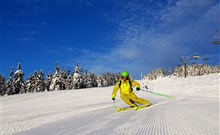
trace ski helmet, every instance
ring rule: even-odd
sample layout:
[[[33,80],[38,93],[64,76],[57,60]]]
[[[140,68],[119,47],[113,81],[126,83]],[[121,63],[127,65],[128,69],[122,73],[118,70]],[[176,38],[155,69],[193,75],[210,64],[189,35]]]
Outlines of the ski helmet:
[[[125,71],[121,73],[121,76],[127,78],[129,75],[129,73]]]

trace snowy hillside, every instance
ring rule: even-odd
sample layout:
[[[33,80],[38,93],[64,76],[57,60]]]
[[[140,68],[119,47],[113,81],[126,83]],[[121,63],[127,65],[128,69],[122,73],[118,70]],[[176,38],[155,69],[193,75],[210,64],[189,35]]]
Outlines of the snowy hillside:
[[[219,94],[220,80],[219,76],[220,74],[210,74],[208,75],[198,76],[183,78],[185,77],[169,77],[161,78],[156,80],[148,81],[150,80],[139,81],[142,86],[147,85],[149,89],[153,90],[153,91],[165,93],[172,95],[176,95],[176,96],[180,95],[199,96],[218,97]]]
[[[32,93],[19,95],[1,97],[1,134],[4,135],[14,134],[19,135],[44,135],[48,134],[59,135],[83,135],[87,134],[92,135],[107,135],[111,134],[120,135],[122,134],[127,135],[141,134],[146,135],[201,135],[219,135],[219,96],[220,74],[212,74],[203,76],[184,78],[169,78],[167,77],[152,81],[139,81],[143,87],[147,85],[149,90],[166,94],[173,96],[173,99],[168,99],[164,97],[152,94],[142,91],[134,91],[138,96],[147,99],[153,103],[154,105],[150,108],[138,111],[131,110],[124,112],[118,112],[112,107],[113,103],[111,99],[111,95],[113,87],[96,88],[76,90],[55,91],[51,92]],[[116,98],[116,107],[127,107],[120,98],[119,92]]]

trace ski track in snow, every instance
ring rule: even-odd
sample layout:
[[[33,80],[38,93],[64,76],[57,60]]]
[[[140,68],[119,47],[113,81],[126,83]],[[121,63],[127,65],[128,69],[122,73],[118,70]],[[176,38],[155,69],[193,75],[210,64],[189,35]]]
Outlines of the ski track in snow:
[[[190,135],[219,135],[219,99],[218,95],[214,97],[204,96],[189,96],[189,90],[187,94],[179,95],[170,100],[162,97],[143,92],[135,92],[138,96],[149,100],[153,105],[146,109],[138,111],[131,110],[123,112],[118,112],[112,107],[111,94],[113,87],[106,87],[104,88],[98,88],[78,90],[61,91],[29,94],[10,96],[2,98],[3,109],[2,118],[3,129],[1,133],[3,135],[8,135],[12,134],[19,135],[41,135],[45,134],[62,135],[128,135]],[[116,102],[116,106],[127,107],[117,95]],[[210,91],[214,91],[215,94],[217,90],[210,89]],[[211,88],[216,88],[216,86],[212,86]],[[198,84],[194,85],[198,88]]]

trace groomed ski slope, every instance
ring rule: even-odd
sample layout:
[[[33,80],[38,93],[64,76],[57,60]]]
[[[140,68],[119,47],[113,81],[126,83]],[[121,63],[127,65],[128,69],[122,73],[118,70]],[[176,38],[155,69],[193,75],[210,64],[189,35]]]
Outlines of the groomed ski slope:
[[[19,135],[100,135],[183,135],[219,135],[219,96],[220,74],[213,74],[204,76],[184,78],[163,78],[153,81],[140,81],[142,86],[147,85],[149,90],[166,94],[172,95],[174,98],[170,100],[166,98],[148,93],[143,91],[135,92],[138,96],[149,100],[155,105],[147,109],[139,111],[130,110],[125,112],[117,112],[113,109],[111,97],[112,87],[58,91],[17,95],[1,97],[1,135],[8,135],[12,134]],[[116,106],[121,107],[127,107],[120,98],[118,93],[116,100]]]

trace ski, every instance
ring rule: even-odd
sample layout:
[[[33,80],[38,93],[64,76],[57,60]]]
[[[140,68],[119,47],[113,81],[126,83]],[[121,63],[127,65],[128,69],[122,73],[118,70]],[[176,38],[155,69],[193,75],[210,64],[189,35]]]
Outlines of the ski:
[[[117,113],[118,112],[122,112],[130,110],[136,110],[134,111],[142,110],[151,106],[137,106],[133,108],[128,107],[122,108],[118,107],[120,108],[116,108]]]
[[[133,109],[136,110],[142,110],[151,106],[137,106]]]
[[[124,111],[131,110],[134,109],[129,107],[128,109],[128,107],[124,108],[120,108],[120,107],[115,110],[118,112],[123,112]]]
[[[135,110],[139,111],[137,110],[149,109],[160,106],[167,104],[172,101],[168,100],[168,101],[164,101],[159,103],[153,104],[149,106],[144,106],[142,105],[134,107],[135,108],[125,107],[124,108],[116,107],[114,104],[113,107],[117,112],[122,112],[130,110]]]

